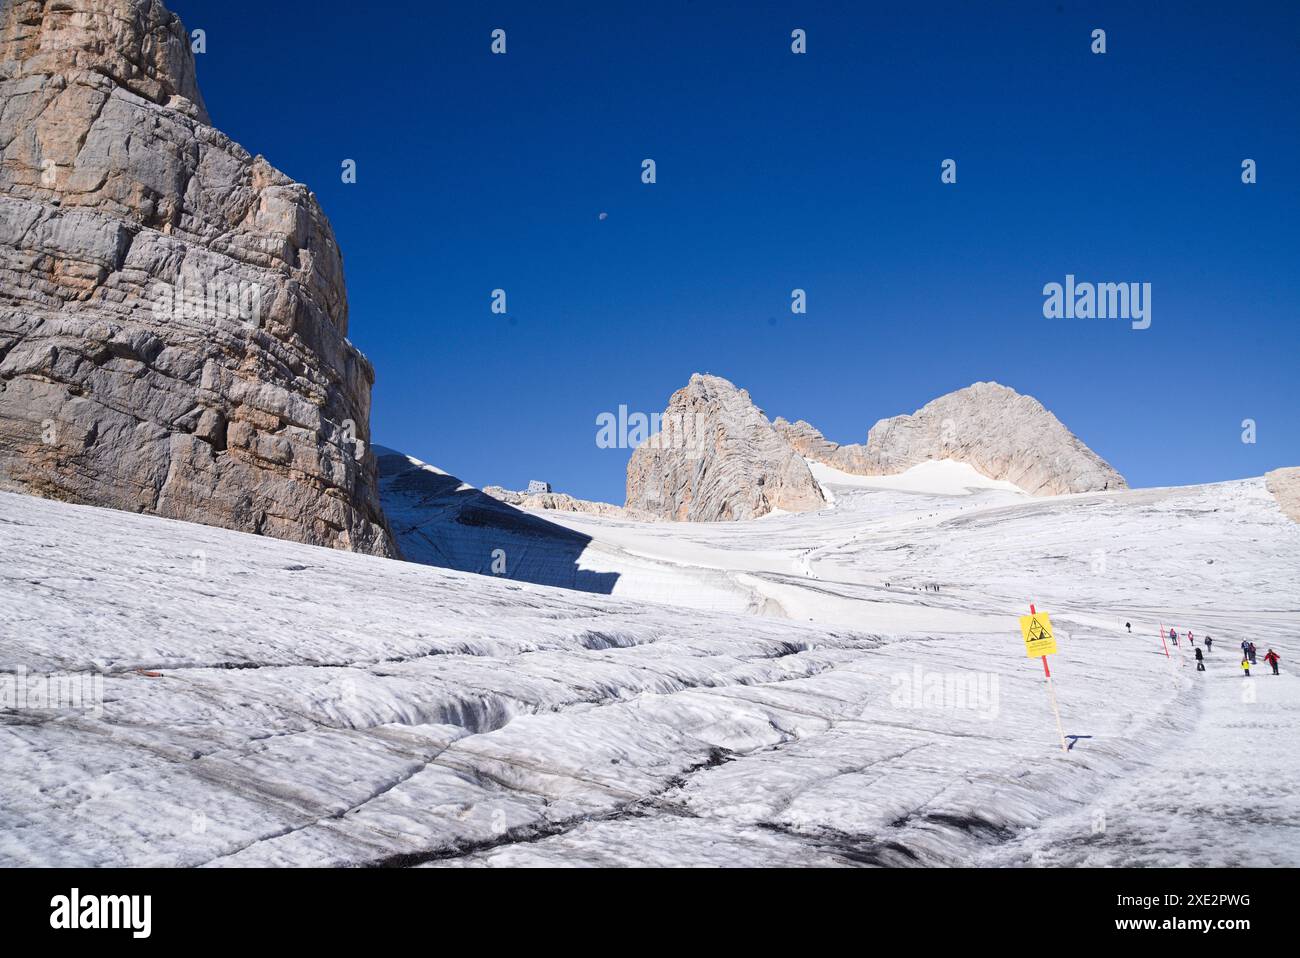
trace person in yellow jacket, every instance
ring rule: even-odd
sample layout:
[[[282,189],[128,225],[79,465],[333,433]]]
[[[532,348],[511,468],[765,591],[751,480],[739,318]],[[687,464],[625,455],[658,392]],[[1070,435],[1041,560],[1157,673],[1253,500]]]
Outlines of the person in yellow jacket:
[[[1249,677],[1250,675],[1250,664],[1249,658],[1243,657],[1241,664],[1243,670],[1244,676]]]

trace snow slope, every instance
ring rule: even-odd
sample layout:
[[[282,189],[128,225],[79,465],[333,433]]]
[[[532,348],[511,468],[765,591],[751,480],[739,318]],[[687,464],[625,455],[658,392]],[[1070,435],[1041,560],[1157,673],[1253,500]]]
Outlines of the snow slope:
[[[374,447],[378,458],[380,495],[394,535],[405,559],[441,568],[479,573],[509,580],[605,594],[627,592],[616,585],[621,577],[631,575],[638,597],[665,600],[689,594],[696,606],[727,611],[746,611],[753,601],[752,594],[721,573],[711,574],[696,566],[684,575],[676,563],[643,559],[632,549],[621,549],[614,538],[595,539],[590,533],[559,521],[569,514],[550,510],[530,511],[505,503],[429,464],[383,447]]]
[[[866,476],[850,474],[821,463],[807,460],[810,469],[825,491],[826,486],[847,486],[855,488],[880,489],[941,495],[965,495],[977,489],[993,489],[1030,495],[1010,481],[987,478],[967,463],[950,460],[933,460],[920,463],[899,474],[884,476]]]
[[[1300,527],[1285,518],[1259,479],[1209,486],[1029,499],[1011,489],[844,485],[819,475],[836,502],[823,512],[720,525],[649,523],[575,515],[545,517],[579,535],[578,569],[616,576],[606,596],[303,546],[171,521],[0,493],[0,677],[103,670],[103,712],[0,709],[0,864],[84,865],[593,864],[1300,864],[1297,754]],[[1062,650],[1051,662],[1067,734],[1084,736],[1062,753],[1037,660],[1025,659],[1015,620],[1030,600],[1052,613]],[[1205,674],[1163,654],[1156,632],[1162,622],[1217,638]],[[1283,675],[1242,677],[1231,649],[1245,634],[1282,652]]]

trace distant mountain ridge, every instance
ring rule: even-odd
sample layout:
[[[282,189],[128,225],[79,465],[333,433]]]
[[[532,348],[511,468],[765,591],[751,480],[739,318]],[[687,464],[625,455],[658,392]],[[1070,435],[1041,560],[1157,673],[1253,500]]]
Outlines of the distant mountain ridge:
[[[880,420],[869,431],[867,444],[842,445],[831,441],[807,421],[768,420],[745,391],[719,376],[695,374],[687,385],[671,397],[664,418],[691,416],[700,424],[685,443],[656,437],[636,448],[628,464],[627,507],[675,520],[712,521],[754,518],[776,511],[800,512],[822,508],[826,503],[806,461],[819,462],[850,474],[872,476],[899,474],[924,461],[947,459],[967,463],[988,478],[1008,481],[1036,496],[1127,489],[1125,478],[1083,443],[1037,400],[995,382],[980,382],[940,397],[914,413]]]

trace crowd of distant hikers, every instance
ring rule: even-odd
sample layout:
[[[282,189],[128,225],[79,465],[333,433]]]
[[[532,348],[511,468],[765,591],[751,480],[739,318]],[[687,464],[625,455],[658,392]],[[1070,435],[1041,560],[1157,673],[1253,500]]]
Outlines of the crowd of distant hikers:
[[[1205,656],[1212,651],[1214,639],[1208,635],[1203,638],[1204,650],[1196,645],[1196,640],[1192,630],[1181,634],[1172,626],[1168,633],[1168,640],[1176,649],[1180,645],[1180,635],[1185,638],[1194,652],[1197,671],[1206,671]],[[1242,640],[1240,647],[1242,655],[1240,666],[1245,677],[1249,677],[1251,667],[1257,664],[1258,651],[1254,641]],[[1270,646],[1263,656],[1264,660],[1271,668],[1273,675],[1278,675],[1281,656]],[[1128,631],[1132,632],[1132,623],[1125,623]]]

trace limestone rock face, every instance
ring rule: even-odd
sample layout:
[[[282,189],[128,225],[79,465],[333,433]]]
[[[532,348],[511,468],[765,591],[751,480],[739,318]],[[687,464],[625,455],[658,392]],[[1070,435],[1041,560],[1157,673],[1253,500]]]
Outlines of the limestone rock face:
[[[1283,513],[1296,522],[1300,524],[1300,467],[1287,467],[1271,471],[1265,475],[1266,486],[1276,499]]]
[[[812,511],[826,505],[821,490],[801,456],[780,436],[744,390],[717,376],[694,374],[686,386],[672,395],[663,417],[663,428],[634,451],[627,470],[627,507],[671,520],[719,521],[757,518],[777,509],[790,512]]]
[[[881,420],[869,431],[867,444],[840,445],[827,440],[807,422],[788,423],[778,418],[776,426],[786,440],[805,457],[855,475],[893,475],[927,460],[950,459],[965,462],[989,478],[1010,481],[1034,496],[1125,489],[1125,479],[1077,438],[1037,400],[994,382],[982,382],[940,397],[914,413]]]
[[[380,555],[396,554],[377,499],[374,458],[368,447],[372,367],[347,339],[347,304],[341,256],[329,224],[311,193],[209,125],[185,29],[157,0],[9,0],[0,29],[0,489],[159,515]]]

